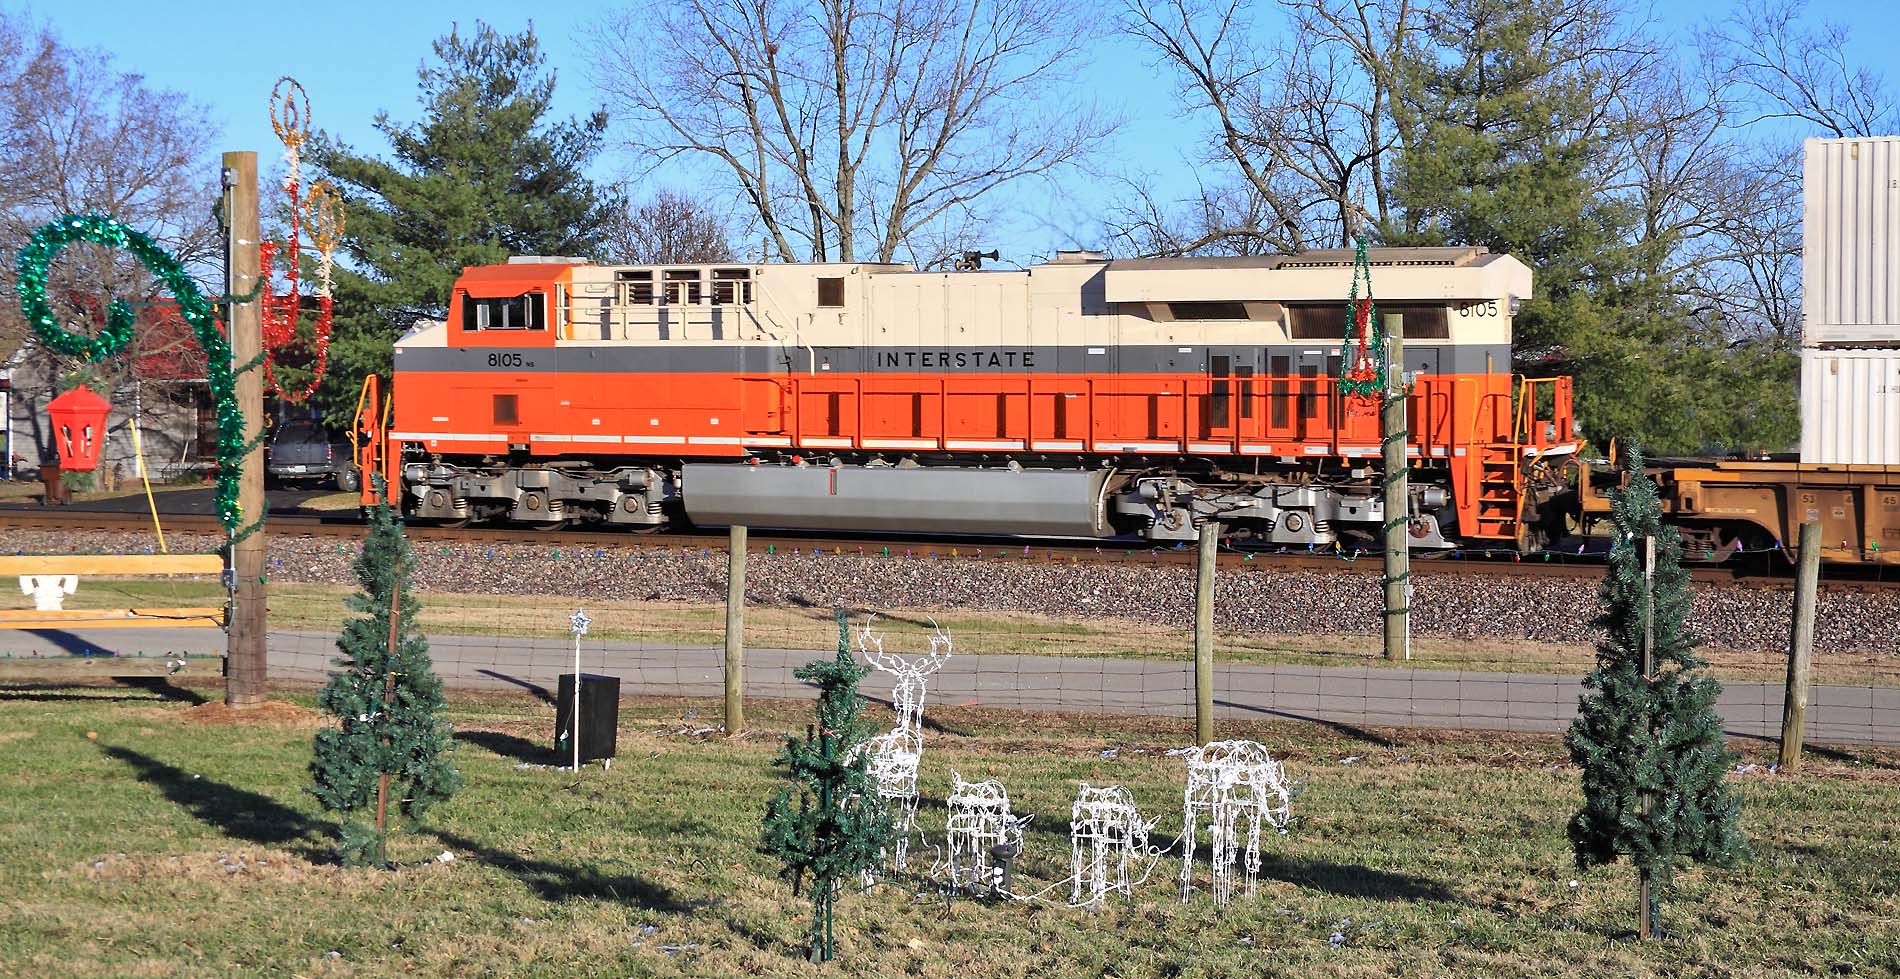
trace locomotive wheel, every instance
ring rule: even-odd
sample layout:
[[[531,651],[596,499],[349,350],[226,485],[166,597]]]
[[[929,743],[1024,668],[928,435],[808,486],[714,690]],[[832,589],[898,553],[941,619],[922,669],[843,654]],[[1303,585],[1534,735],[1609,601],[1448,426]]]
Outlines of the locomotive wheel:
[[[550,532],[559,531],[566,528],[572,524],[573,520],[564,519],[547,522],[542,522],[525,524],[529,529],[540,532]]]

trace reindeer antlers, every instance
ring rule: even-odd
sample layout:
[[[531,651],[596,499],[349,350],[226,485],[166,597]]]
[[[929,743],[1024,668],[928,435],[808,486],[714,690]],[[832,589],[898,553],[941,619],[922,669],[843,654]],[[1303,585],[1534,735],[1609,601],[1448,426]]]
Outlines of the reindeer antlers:
[[[872,612],[858,630],[857,643],[859,651],[871,665],[887,673],[920,677],[938,671],[953,653],[953,642],[932,617],[933,634],[929,637],[930,652],[914,658],[906,658],[884,650],[881,637],[871,628],[879,616]]]

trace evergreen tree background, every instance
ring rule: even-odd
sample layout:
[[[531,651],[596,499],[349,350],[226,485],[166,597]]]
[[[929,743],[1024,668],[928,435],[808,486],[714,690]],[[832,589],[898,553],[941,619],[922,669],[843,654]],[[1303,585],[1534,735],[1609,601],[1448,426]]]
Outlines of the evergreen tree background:
[[[1731,867],[1748,853],[1739,825],[1740,798],[1724,778],[1734,761],[1714,705],[1722,687],[1705,672],[1686,624],[1691,598],[1677,530],[1662,525],[1656,484],[1642,473],[1642,453],[1630,452],[1627,487],[1612,496],[1616,535],[1599,598],[1604,610],[1595,624],[1606,631],[1595,668],[1584,680],[1586,691],[1565,741],[1574,762],[1582,768],[1583,808],[1569,821],[1568,832],[1578,865],[1586,869],[1628,857],[1654,884],[1654,904],[1640,910],[1650,923],[1676,868],[1689,861]],[[1641,664],[1645,618],[1652,620],[1651,675],[1645,678]],[[1652,582],[1644,582],[1643,539],[1655,538]]]
[[[1643,49],[1613,0],[1568,0],[1552,4],[1526,4],[1511,0],[1443,0],[1423,12],[1423,28],[1409,39],[1396,66],[1393,117],[1402,139],[1391,196],[1399,215],[1379,235],[1386,245],[1473,245],[1516,256],[1535,271],[1534,290],[1513,322],[1513,369],[1528,376],[1575,376],[1576,414],[1584,434],[1603,446],[1613,437],[1682,453],[1750,448],[1786,449],[1798,440],[1797,352],[1778,337],[1726,337],[1724,322],[1699,302],[1679,269],[1687,226],[1643,211],[1639,197],[1605,191],[1622,183],[1628,137],[1654,120],[1623,117],[1607,93],[1623,90]]]
[[[425,638],[417,628],[420,607],[411,590],[412,550],[393,510],[381,502],[372,510],[368,536],[353,569],[361,589],[345,601],[355,616],[346,621],[337,644],[341,655],[333,661],[337,668],[318,697],[318,705],[339,723],[316,734],[311,791],[325,808],[339,813],[342,821],[338,852],[345,866],[384,864],[387,831],[375,825],[380,777],[389,775],[388,808],[417,822],[432,805],[448,798],[461,784],[450,757],[453,745],[451,728],[442,717],[442,685],[433,672]],[[393,656],[389,644],[392,598],[400,610]]]
[[[583,119],[549,120],[556,81],[532,29],[508,36],[479,21],[468,35],[456,30],[434,43],[434,60],[419,69],[421,122],[403,125],[381,112],[375,126],[390,144],[392,160],[363,155],[321,133],[305,155],[316,175],[334,182],[345,204],[346,232],[335,277],[336,312],[329,374],[316,399],[332,425],[347,426],[363,376],[390,373],[392,343],[418,322],[445,317],[453,281],[466,266],[501,263],[516,255],[594,256],[622,202],[612,191],[598,187],[583,175],[600,148],[608,120],[602,111]]]
[[[867,770],[869,758],[853,751],[871,735],[859,715],[858,683],[870,670],[853,661],[845,616],[841,609],[837,616],[840,635],[836,658],[809,663],[794,670],[795,677],[818,683],[817,728],[808,727],[803,738],[790,737],[774,762],[786,768],[794,785],[782,788],[768,803],[763,825],[761,851],[783,861],[781,876],[791,881],[795,895],[808,880],[813,909],[810,937],[812,961],[829,961],[835,954],[832,932],[833,902],[843,883],[873,865],[895,834],[892,817],[879,798]]]

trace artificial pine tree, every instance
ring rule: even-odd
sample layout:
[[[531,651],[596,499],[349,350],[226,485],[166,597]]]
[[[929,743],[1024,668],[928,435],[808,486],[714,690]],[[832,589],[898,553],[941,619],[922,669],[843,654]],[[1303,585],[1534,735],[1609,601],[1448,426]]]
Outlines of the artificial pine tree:
[[[433,674],[426,641],[416,627],[420,606],[410,590],[413,554],[397,516],[383,500],[378,477],[378,505],[372,510],[368,536],[353,569],[362,589],[345,603],[357,615],[346,622],[337,643],[341,655],[317,703],[339,723],[316,734],[311,791],[325,808],[341,813],[339,853],[344,865],[384,865],[388,805],[393,802],[412,821],[419,820],[431,805],[447,798],[460,786],[460,776],[448,757],[453,747],[451,728],[441,717],[443,703],[441,681]]]
[[[1642,876],[1641,937],[1653,935],[1658,907],[1676,866],[1691,861],[1731,867],[1748,852],[1739,827],[1740,799],[1724,778],[1733,763],[1714,704],[1722,687],[1706,673],[1685,623],[1691,603],[1677,530],[1663,525],[1656,484],[1644,474],[1639,450],[1629,453],[1627,487],[1612,495],[1615,536],[1599,597],[1605,611],[1594,623],[1607,633],[1598,648],[1598,665],[1584,680],[1586,691],[1565,741],[1581,770],[1584,805],[1567,826],[1579,866],[1585,869],[1629,857]],[[1645,575],[1646,543],[1653,548],[1652,572]]]
[[[872,865],[894,837],[894,822],[879,798],[867,770],[868,758],[854,750],[870,736],[859,716],[857,684],[870,670],[852,660],[845,616],[841,609],[837,617],[840,637],[836,658],[809,663],[793,671],[797,678],[814,681],[820,687],[816,729],[808,725],[804,738],[790,737],[774,762],[787,768],[794,785],[782,788],[768,803],[763,826],[761,850],[785,863],[781,875],[791,881],[795,895],[809,876],[813,909],[810,958],[815,962],[829,961],[835,954],[832,931],[832,905],[843,883]]]

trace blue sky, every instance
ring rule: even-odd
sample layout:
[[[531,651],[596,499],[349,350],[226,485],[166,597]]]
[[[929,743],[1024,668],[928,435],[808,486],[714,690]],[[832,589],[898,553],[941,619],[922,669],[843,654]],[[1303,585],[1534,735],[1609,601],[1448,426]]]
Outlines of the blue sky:
[[[141,73],[155,86],[179,90],[208,106],[225,139],[211,150],[256,149],[267,167],[279,150],[265,111],[270,90],[279,75],[294,75],[310,93],[316,125],[341,135],[360,150],[386,149],[370,126],[378,109],[406,122],[416,117],[416,68],[452,22],[482,19],[505,31],[520,30],[532,19],[552,65],[561,73],[556,97],[560,111],[573,115],[594,108],[579,33],[611,4],[493,2],[476,0],[445,4],[335,0],[325,3],[241,3],[182,0],[92,0],[86,3],[22,3],[0,0],[0,8],[50,24],[68,45],[106,49],[119,69]],[[1112,41],[1090,63],[1083,78],[1105,104],[1124,112],[1129,122],[1100,167],[1111,174],[1148,174],[1182,195],[1192,192],[1198,127],[1180,117],[1172,84],[1148,66],[1146,55],[1129,42]],[[1020,259],[1059,247],[1088,246],[1111,193],[1108,180],[1076,181],[1067,197],[1025,196],[1023,215],[998,246]],[[1891,40],[1900,36],[1900,5],[1880,0],[1810,0],[1809,18],[1838,21],[1853,31],[1853,53],[1892,76],[1900,75]],[[1697,24],[1730,8],[1723,0],[1679,0],[1658,7],[1655,16],[1664,28],[1687,35]],[[597,166],[597,176],[617,177],[622,163],[610,155]]]

